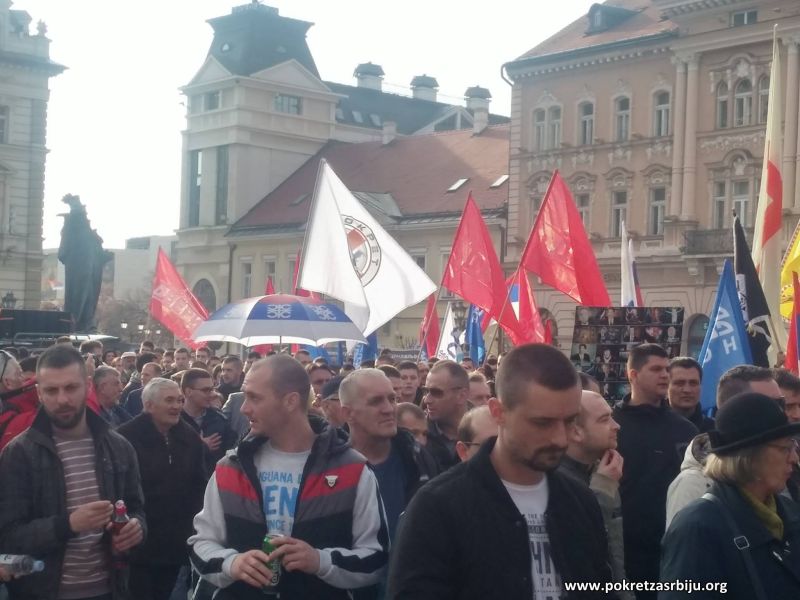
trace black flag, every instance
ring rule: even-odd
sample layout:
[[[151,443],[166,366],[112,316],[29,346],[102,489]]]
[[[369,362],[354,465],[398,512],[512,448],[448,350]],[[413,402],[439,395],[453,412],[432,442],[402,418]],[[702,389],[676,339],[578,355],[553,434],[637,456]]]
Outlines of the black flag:
[[[751,250],[747,242],[744,230],[738,217],[734,215],[734,266],[737,289],[745,323],[747,328],[753,363],[758,366],[769,368],[768,349],[772,343],[773,338],[769,308],[752,259]]]

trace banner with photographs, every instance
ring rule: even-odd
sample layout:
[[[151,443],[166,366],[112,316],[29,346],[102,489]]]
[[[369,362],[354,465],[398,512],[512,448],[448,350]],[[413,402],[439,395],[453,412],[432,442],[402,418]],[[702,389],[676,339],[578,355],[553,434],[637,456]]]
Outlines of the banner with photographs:
[[[581,307],[576,308],[576,316],[571,353],[571,359],[577,368],[595,378],[600,386],[601,392],[610,403],[620,400],[631,391],[627,378],[626,363],[630,348],[645,342],[658,343],[666,349],[670,359],[680,355],[684,311],[683,307],[660,307],[642,308],[620,307]]]

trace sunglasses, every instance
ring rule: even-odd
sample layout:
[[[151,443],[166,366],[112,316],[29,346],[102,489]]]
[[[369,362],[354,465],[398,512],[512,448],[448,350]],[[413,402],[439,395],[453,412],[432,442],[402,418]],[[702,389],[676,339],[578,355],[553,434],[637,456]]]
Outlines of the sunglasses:
[[[423,386],[420,388],[424,396],[425,395],[429,395],[434,398],[443,398],[445,394],[449,391],[453,391],[463,389],[462,387],[455,387],[447,389],[443,389],[432,387]]]

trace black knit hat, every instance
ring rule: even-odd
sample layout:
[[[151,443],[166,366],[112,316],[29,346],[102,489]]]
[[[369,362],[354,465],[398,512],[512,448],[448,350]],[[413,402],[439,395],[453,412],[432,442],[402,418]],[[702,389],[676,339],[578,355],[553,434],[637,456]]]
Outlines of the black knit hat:
[[[719,410],[716,417],[716,428],[708,432],[710,441],[710,452],[720,455],[725,455],[741,449],[757,446],[776,439],[792,436],[800,433],[800,423],[790,423],[776,400],[765,395],[751,392],[746,392],[733,396]]]
[[[323,400],[335,395],[338,396],[339,388],[344,376],[335,376],[325,383],[322,388],[320,398]]]

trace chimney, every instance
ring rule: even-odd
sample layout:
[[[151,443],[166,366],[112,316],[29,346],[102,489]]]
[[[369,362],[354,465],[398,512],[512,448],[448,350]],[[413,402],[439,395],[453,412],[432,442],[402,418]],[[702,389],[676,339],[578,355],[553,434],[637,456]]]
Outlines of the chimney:
[[[489,115],[488,109],[481,107],[473,109],[473,135],[477,135],[483,132],[488,125]]]
[[[488,89],[478,86],[474,86],[467,89],[464,94],[466,102],[466,108],[469,110],[474,110],[482,108],[488,112],[491,97],[491,93]]]
[[[411,82],[411,86],[413,94],[413,98],[418,99],[436,102],[437,98],[438,84],[437,80],[433,77],[422,74],[424,75],[414,77]]]
[[[358,65],[354,72],[357,82],[357,86],[360,88],[374,89],[375,90],[382,91],[382,80],[385,73],[380,65],[376,65],[370,62],[364,63]]]
[[[395,138],[397,133],[397,129],[396,122],[392,121],[383,121],[382,138],[382,144],[387,145],[391,143]]]

